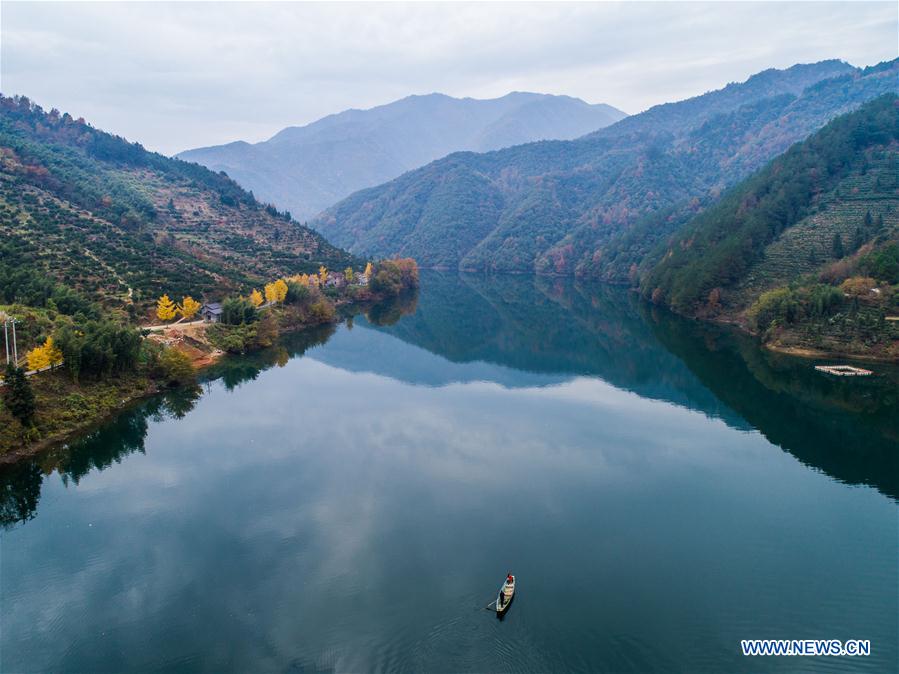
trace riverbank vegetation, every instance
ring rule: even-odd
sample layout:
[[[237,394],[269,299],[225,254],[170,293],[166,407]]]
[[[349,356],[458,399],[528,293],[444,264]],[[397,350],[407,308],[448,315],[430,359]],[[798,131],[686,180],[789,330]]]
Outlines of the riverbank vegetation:
[[[0,460],[31,452],[63,439],[75,431],[97,423],[134,399],[166,388],[193,384],[196,374],[192,349],[203,353],[212,347],[228,353],[244,353],[273,346],[283,332],[336,322],[339,318],[389,300],[418,287],[418,270],[414,260],[384,260],[351,277],[343,271],[338,276],[346,282],[327,285],[336,277],[323,268],[316,275],[299,275],[273,280],[268,304],[255,303],[252,296],[236,295],[223,299],[221,322],[198,327],[188,340],[171,340],[152,333],[145,339],[127,314],[110,312],[74,293],[68,296],[75,313],[61,313],[52,298],[55,291],[34,296],[44,306],[8,305],[0,307],[3,312],[17,317],[17,341],[27,352],[26,362],[51,369],[27,377],[24,368],[10,367],[5,377],[0,415]],[[187,298],[179,306],[167,298],[160,298],[160,305],[185,307]],[[348,283],[347,278],[359,279],[359,283]]]
[[[377,302],[383,302],[419,287],[419,269],[413,259],[382,260],[374,266],[370,262],[361,274],[355,274],[351,268],[341,273],[330,272],[323,266],[316,275],[302,274],[280,279],[266,285],[266,304],[260,305],[253,295],[229,297],[222,302],[221,321],[207,328],[206,334],[210,343],[224,352],[243,353],[272,346],[282,332],[335,322],[341,314]]]

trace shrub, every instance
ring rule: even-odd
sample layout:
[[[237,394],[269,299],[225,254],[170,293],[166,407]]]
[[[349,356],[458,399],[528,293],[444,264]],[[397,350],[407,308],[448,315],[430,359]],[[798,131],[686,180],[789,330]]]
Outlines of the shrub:
[[[404,290],[419,287],[419,272],[417,264],[413,258],[398,258],[380,262],[369,282],[369,286],[372,292],[384,295],[397,295]]]
[[[875,279],[868,277],[852,277],[847,279],[841,284],[840,288],[847,296],[854,297],[866,297],[870,295],[872,290],[878,285]]]
[[[182,385],[195,381],[195,370],[189,357],[179,350],[172,348],[164,348],[158,358],[157,365],[156,376],[168,385]]]
[[[757,330],[764,331],[768,329],[775,320],[791,323],[795,319],[799,308],[799,304],[793,293],[789,288],[784,287],[768,291],[762,294],[750,308],[748,314],[750,321]]]
[[[899,283],[899,243],[892,242],[873,252],[864,257],[861,263],[861,269],[871,276],[875,278],[892,284]]]
[[[314,322],[321,323],[333,322],[336,316],[336,311],[333,305],[325,299],[323,298],[310,306],[310,316]]]
[[[301,283],[294,281],[287,281],[287,293],[285,297],[285,303],[296,305],[303,305],[309,302],[312,294],[309,288]]]

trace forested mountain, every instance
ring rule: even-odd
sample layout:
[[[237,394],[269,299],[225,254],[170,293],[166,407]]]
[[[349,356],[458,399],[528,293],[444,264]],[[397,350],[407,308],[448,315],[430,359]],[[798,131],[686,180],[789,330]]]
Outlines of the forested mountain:
[[[572,97],[515,92],[494,100],[458,99],[440,94],[413,96],[367,110],[350,110],[329,116],[305,126],[285,128],[269,140],[254,144],[239,141],[224,145],[185,151],[177,156],[226,173],[261,198],[291,212],[294,217],[308,219],[359,189],[377,185],[450,153],[462,150],[487,151],[543,139],[572,139],[622,119],[626,114],[606,104],[591,105]]]
[[[721,315],[742,318],[770,339],[785,339],[837,351],[899,357],[899,324],[886,320],[887,314],[899,315],[899,96],[886,94],[838,118],[726,193],[716,204],[687,222],[682,229],[647,257],[640,272],[643,294],[680,312],[707,317]]]
[[[578,275],[622,282],[632,279],[647,252],[732,185],[834,118],[885,92],[896,91],[899,60],[862,70],[835,60],[785,69],[764,71],[743,82],[681,102],[661,105],[577,140],[539,142],[484,154],[456,153],[378,187],[360,191],[325,212],[311,224],[336,243],[353,251],[376,255],[413,254],[422,264],[475,270],[526,271]]]
[[[165,157],[91,127],[85,121],[54,110],[47,112],[23,97],[0,97],[0,303],[18,302],[42,307],[52,296],[61,301],[68,287],[104,304],[137,309],[164,293],[218,298],[228,291],[243,289],[289,273],[317,270],[320,264],[342,269],[353,258],[272,207],[260,203],[232,180],[197,165]]]

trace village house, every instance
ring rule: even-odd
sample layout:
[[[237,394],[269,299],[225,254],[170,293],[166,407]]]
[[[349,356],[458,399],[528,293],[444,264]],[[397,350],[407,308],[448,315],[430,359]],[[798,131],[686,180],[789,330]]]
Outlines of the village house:
[[[327,278],[325,285],[328,287],[340,288],[345,286],[347,282],[345,276],[341,273],[333,272],[329,272]]]
[[[204,321],[216,323],[220,321],[222,313],[222,307],[221,303],[215,302],[210,303],[204,303],[200,310],[200,314]]]

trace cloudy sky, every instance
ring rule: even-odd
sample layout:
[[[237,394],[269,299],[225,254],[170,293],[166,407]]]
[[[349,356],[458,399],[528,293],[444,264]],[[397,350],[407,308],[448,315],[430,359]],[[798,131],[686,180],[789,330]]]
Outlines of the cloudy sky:
[[[568,94],[592,102],[606,102],[632,114],[658,103],[702,93],[765,69],[836,57],[861,66],[897,57],[897,3],[690,3],[496,4],[102,3],[4,3],[0,9],[0,89],[5,94],[25,94],[47,108],[55,107],[164,153],[239,139],[261,141],[285,126],[302,124],[350,107],[367,108],[415,93],[441,92],[456,96],[493,97],[515,90]]]

